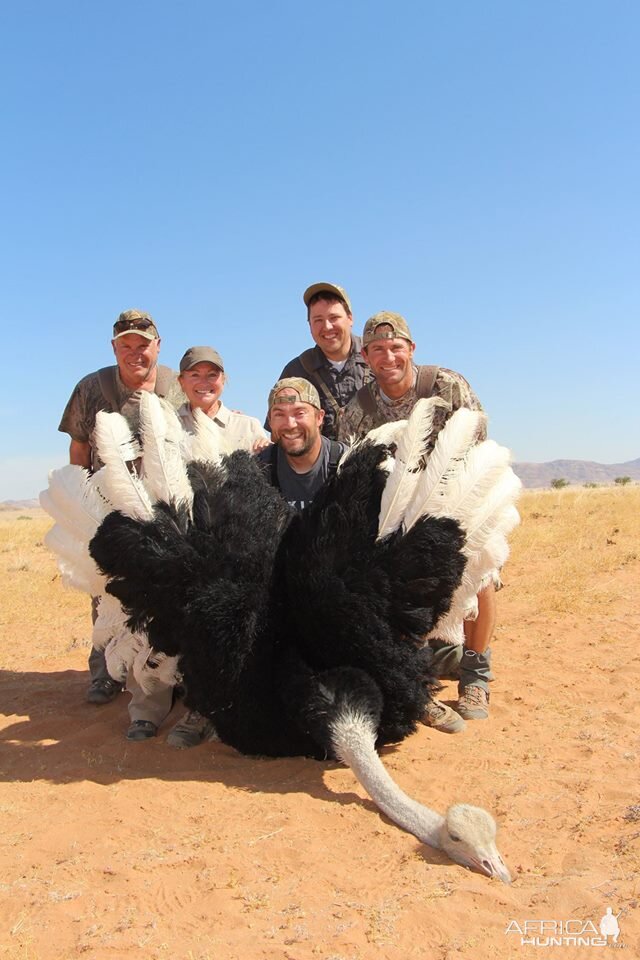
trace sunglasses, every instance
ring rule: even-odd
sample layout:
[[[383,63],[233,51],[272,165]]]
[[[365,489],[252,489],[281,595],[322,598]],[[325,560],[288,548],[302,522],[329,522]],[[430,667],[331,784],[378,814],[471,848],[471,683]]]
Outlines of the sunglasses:
[[[119,320],[114,325],[114,334],[118,334],[130,330],[136,330],[145,331],[154,326],[153,321],[146,319],[131,319],[129,320]]]

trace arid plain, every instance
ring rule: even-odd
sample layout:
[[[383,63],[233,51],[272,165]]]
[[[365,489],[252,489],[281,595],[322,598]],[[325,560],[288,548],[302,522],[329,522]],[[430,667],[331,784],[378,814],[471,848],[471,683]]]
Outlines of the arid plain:
[[[104,708],[84,703],[90,623],[88,598],[63,587],[53,559],[41,542],[51,520],[38,510],[0,512],[1,629],[0,717],[0,960],[66,960],[72,958],[147,960],[370,960],[477,960],[539,956],[585,958],[618,948],[629,958],[640,956],[640,515],[640,486],[525,492],[499,604],[491,717],[452,737],[423,728],[398,747],[385,749],[384,761],[407,793],[441,811],[457,800],[477,803],[492,811],[500,825],[499,846],[516,879],[509,887],[466,871],[395,827],[368,800],[349,770],[333,762],[249,759],[216,742],[177,752],[164,741],[178,707],[155,741],[127,743],[126,694]],[[608,906],[618,918],[620,937],[603,948],[594,942]],[[456,685],[447,682],[442,697],[453,701]],[[589,941],[573,947],[566,930]],[[544,943],[555,932],[559,945]]]

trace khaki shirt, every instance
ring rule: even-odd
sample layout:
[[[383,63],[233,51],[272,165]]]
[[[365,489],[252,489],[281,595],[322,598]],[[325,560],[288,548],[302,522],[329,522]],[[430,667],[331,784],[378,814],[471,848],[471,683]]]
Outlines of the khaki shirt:
[[[257,418],[231,411],[221,403],[218,411],[211,421],[218,428],[220,436],[220,452],[227,455],[235,450],[245,450],[251,453],[257,440],[265,440],[266,436]],[[189,403],[184,403],[177,412],[184,430],[192,436],[196,431],[194,418]]]
[[[419,398],[416,391],[417,368],[414,377],[414,384],[403,397],[393,400],[384,396],[375,380],[370,383],[375,403],[375,412],[366,415],[355,395],[341,414],[338,439],[348,441],[350,437],[360,438],[373,429],[389,422],[407,419]],[[451,414],[461,407],[481,411],[482,407],[477,397],[464,377],[457,372],[443,368],[439,368],[431,395],[443,399],[446,404],[441,413],[434,418],[433,443],[437,434]]]

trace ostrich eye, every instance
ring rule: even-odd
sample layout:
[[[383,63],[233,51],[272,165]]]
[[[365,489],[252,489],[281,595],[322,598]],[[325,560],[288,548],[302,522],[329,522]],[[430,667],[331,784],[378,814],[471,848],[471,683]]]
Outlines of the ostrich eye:
[[[461,838],[459,836],[450,833],[449,836],[452,841],[456,842],[460,842]]]

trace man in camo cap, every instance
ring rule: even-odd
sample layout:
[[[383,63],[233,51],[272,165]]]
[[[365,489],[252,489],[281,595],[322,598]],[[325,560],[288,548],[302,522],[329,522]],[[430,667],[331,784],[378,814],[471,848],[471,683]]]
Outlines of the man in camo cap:
[[[477,397],[464,377],[455,371],[436,366],[417,366],[414,362],[415,345],[406,320],[397,313],[383,311],[371,317],[364,327],[362,354],[373,375],[373,379],[358,391],[342,413],[338,439],[359,438],[382,424],[408,418],[418,399],[433,396],[445,400],[445,406],[435,415],[432,434],[426,449],[432,449],[439,432],[453,412],[463,406],[474,411],[482,409]],[[435,666],[442,663],[442,675],[454,669],[459,675],[459,698],[455,711],[437,701],[430,703],[424,723],[445,732],[457,732],[464,728],[464,719],[483,719],[488,717],[490,666],[491,653],[489,647],[495,624],[495,586],[491,584],[478,594],[479,613],[476,621],[465,621],[465,643],[462,649],[433,640]]]
[[[325,415],[321,405],[318,392],[313,384],[301,377],[288,377],[278,381],[270,391],[268,402],[268,421],[274,443],[257,455],[258,459],[268,473],[270,481],[276,486],[287,501],[298,509],[304,509],[312,500],[322,486],[336,470],[346,445],[322,436],[321,430]]]

